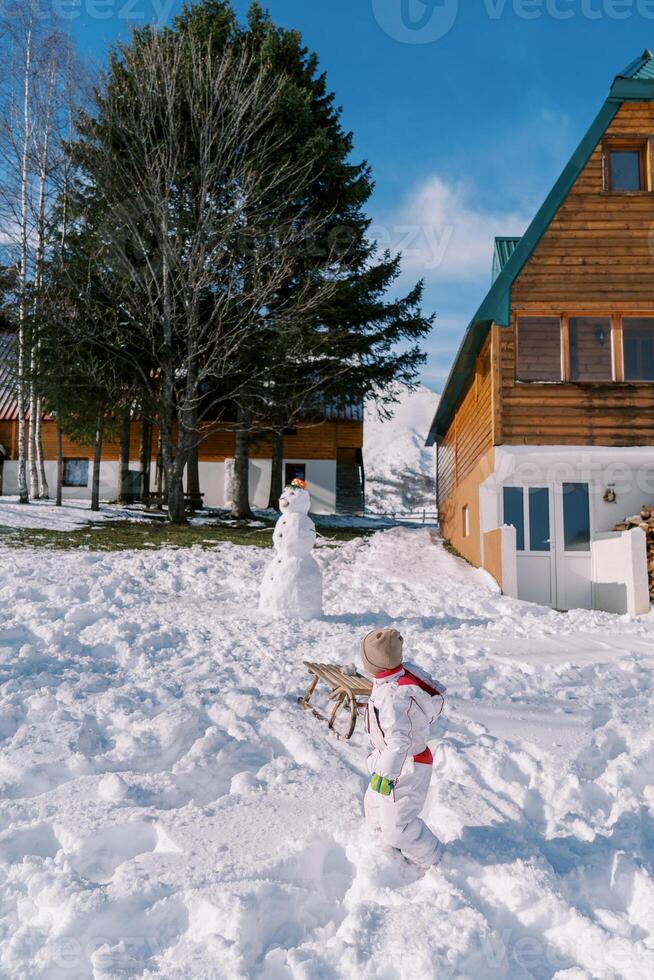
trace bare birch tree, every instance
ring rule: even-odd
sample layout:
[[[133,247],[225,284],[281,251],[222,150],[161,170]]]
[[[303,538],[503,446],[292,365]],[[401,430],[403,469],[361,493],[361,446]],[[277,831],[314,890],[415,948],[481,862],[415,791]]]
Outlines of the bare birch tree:
[[[17,295],[18,329],[17,333],[16,384],[18,419],[18,486],[20,503],[28,503],[26,422],[27,408],[26,376],[29,359],[27,336],[27,297],[30,226],[30,163],[32,147],[32,98],[33,68],[36,28],[32,9],[30,5],[21,11],[16,6],[6,12],[1,28],[3,73],[4,77],[2,96],[2,137],[0,144],[2,167],[1,199],[6,235],[16,247],[18,272]]]
[[[293,258],[318,221],[296,208],[291,216],[284,211],[282,189],[300,201],[306,168],[281,162],[280,148],[286,137],[272,124],[275,104],[284,86],[245,50],[215,51],[210,41],[196,35],[144,31],[121,49],[97,94],[95,111],[83,119],[74,155],[79,169],[78,230],[96,222],[96,273],[119,314],[117,331],[96,337],[109,356],[120,355],[140,379],[144,404],[159,426],[170,517],[178,522],[184,521],[183,475],[201,423],[215,419],[226,402],[246,402],[264,384],[269,364],[242,355],[260,340],[267,307],[276,298],[277,321],[288,330],[284,357],[293,349],[293,323],[326,299],[331,284],[296,281],[285,308],[280,296],[298,268]],[[238,370],[243,363],[257,364],[255,371]],[[270,352],[281,356],[278,344]]]
[[[46,250],[46,222],[56,188],[54,176],[54,156],[62,157],[55,133],[62,65],[69,47],[67,39],[53,29],[47,18],[41,16],[32,3],[10,3],[4,5],[0,28],[0,59],[4,77],[0,90],[0,213],[6,233],[17,254],[18,280],[16,293],[17,331],[16,388],[18,410],[18,484],[20,502],[27,503],[30,497],[48,497],[48,491],[42,447],[42,413],[35,387],[38,370],[38,338],[32,330],[38,321],[34,307],[43,283],[43,272]]]
[[[36,77],[36,90],[43,98],[36,98],[34,145],[37,191],[35,226],[34,303],[38,304],[43,291],[46,248],[46,232],[47,210],[53,138],[57,74],[58,68],[56,46],[51,42],[46,51],[41,70],[42,75]],[[29,390],[30,402],[29,431],[30,496],[44,499],[50,496],[45,469],[42,439],[42,410],[41,399],[36,390],[36,380],[39,359],[38,314],[33,319],[34,326],[30,342],[31,356]]]

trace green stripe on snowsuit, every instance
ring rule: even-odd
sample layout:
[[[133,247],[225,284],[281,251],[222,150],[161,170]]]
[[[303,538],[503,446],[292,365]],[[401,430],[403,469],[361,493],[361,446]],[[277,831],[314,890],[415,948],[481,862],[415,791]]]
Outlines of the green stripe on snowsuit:
[[[377,792],[384,796],[390,796],[393,791],[393,782],[375,773],[371,775],[370,785],[373,791]]]

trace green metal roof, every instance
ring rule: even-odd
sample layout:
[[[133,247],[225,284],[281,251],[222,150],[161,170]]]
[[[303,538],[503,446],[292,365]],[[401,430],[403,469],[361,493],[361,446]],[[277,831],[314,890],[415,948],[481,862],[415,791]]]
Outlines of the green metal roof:
[[[492,273],[492,283],[496,280],[499,275],[515,250],[520,241],[520,237],[507,237],[503,236],[495,238]]]
[[[480,306],[467,328],[445,385],[426,443],[429,447],[447,431],[457,405],[475,365],[476,359],[488,335],[492,322],[504,328],[509,325],[511,288],[586,165],[601,138],[624,103],[631,101],[654,101],[654,55],[647,50],[616,77],[608,97],[559,178],[525,233],[500,266],[498,257],[498,273]]]
[[[639,79],[654,79],[654,56],[650,50],[646,49],[644,53],[637,59],[633,62],[621,73],[621,77]]]

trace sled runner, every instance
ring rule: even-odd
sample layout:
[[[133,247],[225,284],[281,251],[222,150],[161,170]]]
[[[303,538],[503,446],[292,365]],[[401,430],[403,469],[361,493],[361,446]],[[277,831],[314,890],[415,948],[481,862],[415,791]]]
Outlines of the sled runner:
[[[297,698],[299,705],[306,710],[311,710],[315,717],[328,723],[328,727],[342,740],[350,739],[356,727],[357,712],[364,708],[372,691],[372,683],[358,672],[348,673],[337,665],[315,663],[304,661],[304,665],[313,676],[304,697]],[[329,700],[335,703],[329,719],[309,703],[319,681],[325,682],[331,689]],[[338,715],[345,706],[349,707],[349,729],[345,732],[338,731],[335,725]]]

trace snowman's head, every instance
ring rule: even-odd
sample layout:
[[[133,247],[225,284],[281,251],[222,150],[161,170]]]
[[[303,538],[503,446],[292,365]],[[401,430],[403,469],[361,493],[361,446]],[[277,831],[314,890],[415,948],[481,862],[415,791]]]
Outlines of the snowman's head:
[[[310,507],[310,496],[306,488],[307,486],[304,481],[297,479],[284,489],[279,501],[280,511],[283,513],[292,513],[308,515]]]

